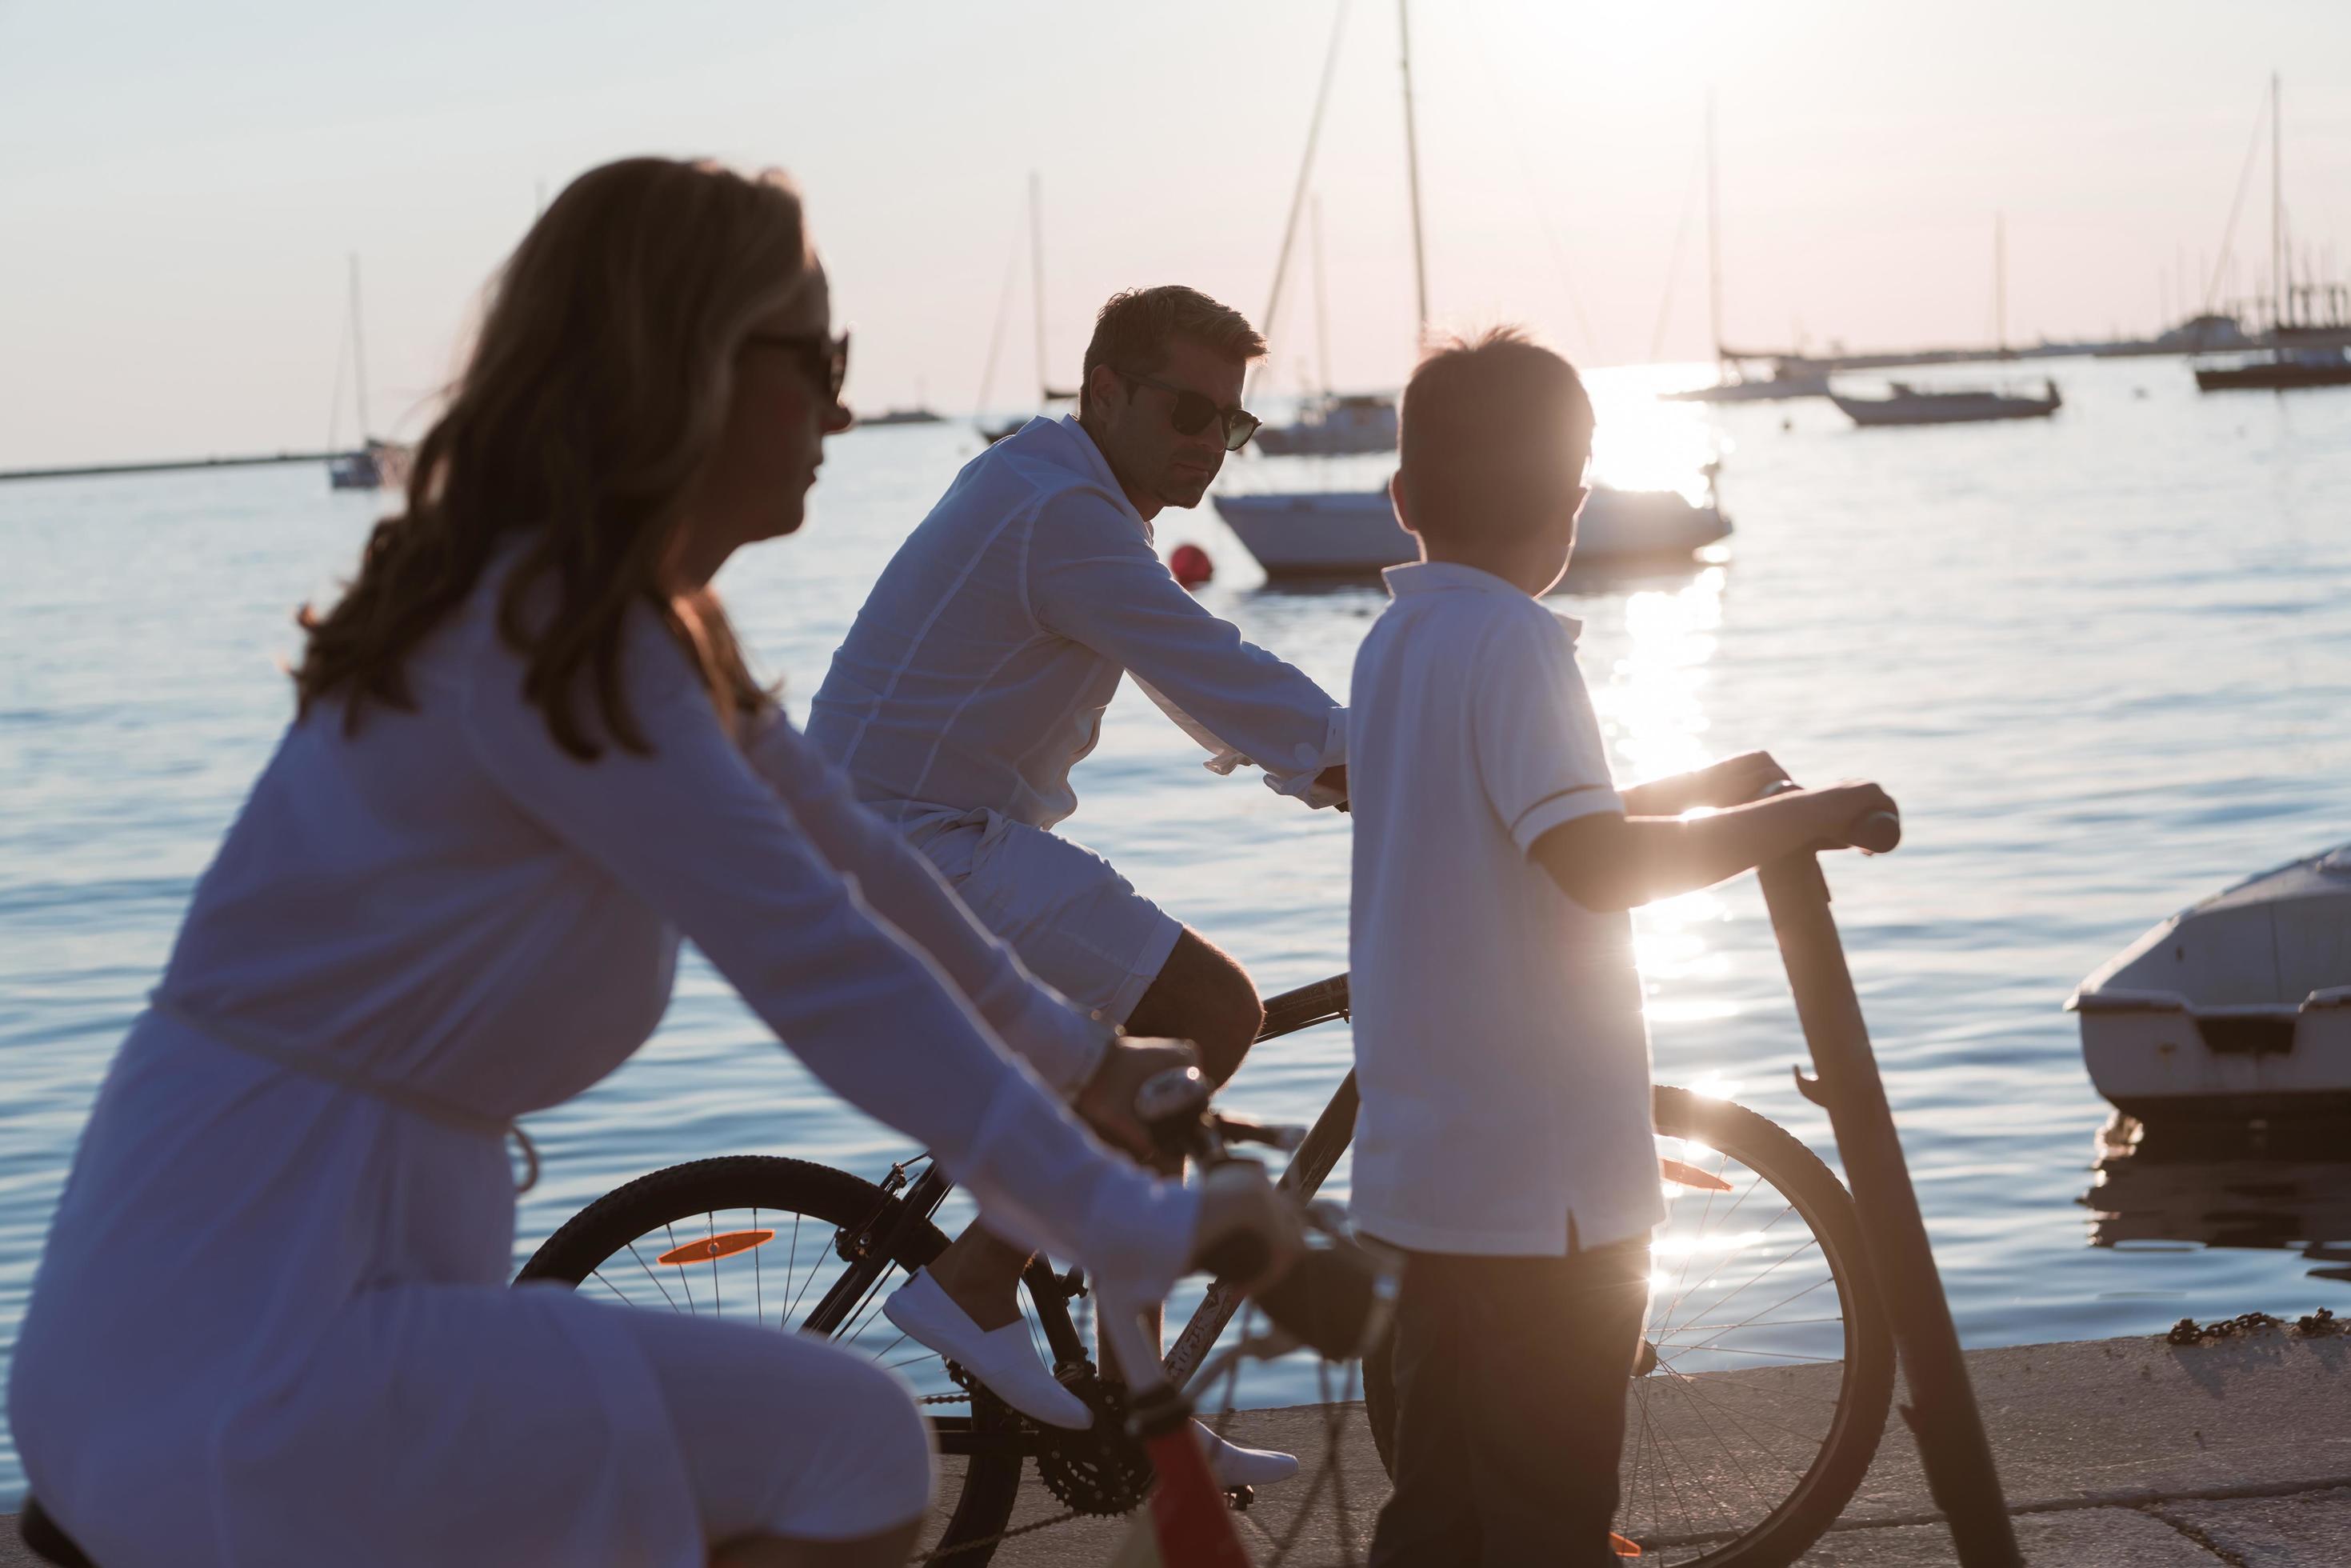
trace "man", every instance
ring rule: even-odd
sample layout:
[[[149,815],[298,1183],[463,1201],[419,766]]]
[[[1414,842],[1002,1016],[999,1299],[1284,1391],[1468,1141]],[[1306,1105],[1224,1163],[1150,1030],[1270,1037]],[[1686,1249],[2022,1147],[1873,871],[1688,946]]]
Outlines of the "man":
[[[1344,799],[1345,711],[1302,673],[1247,642],[1176,583],[1155,552],[1151,522],[1165,507],[1196,507],[1223,463],[1258,427],[1238,403],[1247,366],[1266,346],[1241,315],[1189,288],[1169,286],[1120,294],[1103,307],[1085,355],[1077,416],[1037,419],[969,464],[881,574],[813,701],[808,735],[853,778],[860,793],[937,864],[970,906],[1045,982],[1131,1033],[1194,1040],[1205,1072],[1220,1084],[1237,1069],[1264,1018],[1247,972],[1201,936],[1162,912],[1099,856],[1050,831],[1075,809],[1069,770],[1096,745],[1102,714],[1123,673],[1214,753],[1209,768],[1260,767],[1270,788],[1320,808]],[[951,1356],[1035,1419],[1085,1427],[1087,1411],[1037,1363],[1016,1304],[1021,1253],[973,1229],[890,1301],[891,1321],[923,1343]],[[1233,1453],[1217,1456],[1224,1479],[1258,1483],[1295,1470],[1286,1455],[1250,1464]]]

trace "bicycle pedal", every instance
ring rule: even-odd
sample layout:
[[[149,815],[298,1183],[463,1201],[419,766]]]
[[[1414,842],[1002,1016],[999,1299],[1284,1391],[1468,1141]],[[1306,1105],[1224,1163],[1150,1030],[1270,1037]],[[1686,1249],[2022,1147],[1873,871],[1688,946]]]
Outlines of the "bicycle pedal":
[[[1225,1493],[1228,1505],[1234,1511],[1246,1511],[1251,1505],[1254,1500],[1254,1487],[1246,1484],[1225,1489]]]

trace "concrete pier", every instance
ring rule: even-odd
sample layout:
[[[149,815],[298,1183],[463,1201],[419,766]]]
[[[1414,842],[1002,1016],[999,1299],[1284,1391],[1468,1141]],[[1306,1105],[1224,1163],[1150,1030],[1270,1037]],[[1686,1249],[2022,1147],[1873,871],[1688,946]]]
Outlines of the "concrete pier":
[[[2074,1568],[2332,1568],[2351,1563],[2351,1337],[2307,1338],[2279,1329],[2212,1343],[2174,1346],[2154,1337],[1985,1350],[1967,1357],[2028,1562]],[[1254,1553],[1267,1563],[1295,1521],[1335,1409],[1345,1511],[1334,1511],[1326,1481],[1285,1562],[1298,1568],[1322,1568],[1361,1556],[1387,1488],[1359,1405],[1240,1412],[1228,1430],[1242,1442],[1290,1448],[1308,1460],[1308,1477],[1268,1491],[1240,1520]],[[1842,1520],[1802,1561],[1826,1568],[1930,1568],[1957,1561],[1928,1497],[1914,1445],[1896,1415],[1868,1477]],[[1120,1521],[1084,1521],[1008,1542],[996,1560],[1008,1568],[1101,1568],[1124,1528]],[[0,1568],[34,1563],[16,1543],[13,1519],[0,1538]]]

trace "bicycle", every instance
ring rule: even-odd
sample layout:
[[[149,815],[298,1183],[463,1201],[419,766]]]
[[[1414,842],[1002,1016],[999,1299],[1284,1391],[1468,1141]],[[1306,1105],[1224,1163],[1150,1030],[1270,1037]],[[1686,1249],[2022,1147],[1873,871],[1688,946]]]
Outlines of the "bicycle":
[[[1750,1110],[1681,1089],[1657,1086],[1652,1107],[1670,1218],[1656,1233],[1651,1318],[1632,1382],[1617,1532],[1647,1560],[1677,1568],[1783,1568],[1819,1538],[1856,1490],[1884,1430],[1895,1375],[1894,1343],[1849,1195],[1825,1166],[1792,1135]],[[787,1156],[737,1155],[695,1161],[642,1176],[597,1200],[549,1236],[516,1278],[595,1289],[632,1305],[713,1314],[747,1307],[759,1321],[862,1346],[916,1385],[943,1460],[939,1500],[922,1561],[979,1568],[1007,1542],[1043,1529],[1129,1513],[1143,1502],[1155,1478],[1147,1450],[1130,1434],[1119,1393],[1102,1379],[1071,1310],[1088,1291],[1082,1275],[1035,1259],[1023,1278],[1031,1317],[1058,1377],[1097,1412],[1083,1433],[1036,1427],[931,1352],[910,1353],[877,1311],[888,1286],[931,1260],[948,1239],[932,1220],[952,1184],[925,1155],[893,1165],[882,1183]],[[1303,1137],[1226,1121],[1227,1135],[1292,1150],[1279,1184],[1303,1202],[1327,1179],[1352,1138],[1357,1102],[1352,1071]],[[1161,1367],[1169,1388],[1192,1391],[1241,1298],[1220,1279],[1169,1347]],[[1344,974],[1270,998],[1260,1041],[1350,1016]],[[1364,1354],[1366,1415],[1384,1465],[1390,1456],[1395,1402],[1380,1346]],[[1061,1511],[1021,1492],[1029,1466]]]

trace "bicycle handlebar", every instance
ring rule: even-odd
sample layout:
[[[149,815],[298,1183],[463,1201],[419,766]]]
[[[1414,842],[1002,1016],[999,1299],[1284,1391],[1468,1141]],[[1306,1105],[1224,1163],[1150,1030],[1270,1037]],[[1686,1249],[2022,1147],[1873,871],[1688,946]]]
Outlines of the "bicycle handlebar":
[[[1329,1246],[1305,1250],[1271,1285],[1255,1292],[1254,1299],[1276,1325],[1330,1361],[1361,1357],[1384,1330],[1395,1297],[1396,1282],[1389,1267],[1368,1249],[1352,1241],[1335,1238]],[[1244,1234],[1224,1238],[1198,1259],[1203,1267],[1221,1278],[1248,1278],[1263,1270],[1267,1256],[1265,1244],[1258,1236]]]
[[[1329,1245],[1302,1252],[1276,1281],[1253,1294],[1276,1326],[1332,1360],[1359,1356],[1384,1327],[1396,1285],[1393,1269],[1377,1255],[1343,1237],[1332,1237]],[[1165,1155],[1186,1155],[1211,1165],[1230,1158],[1225,1146],[1228,1139],[1294,1147],[1293,1129],[1270,1127],[1213,1114],[1207,1108],[1211,1086],[1197,1068],[1169,1069],[1145,1081],[1137,1092],[1136,1113]],[[1200,1268],[1228,1281],[1260,1276],[1270,1261],[1268,1243],[1257,1234],[1240,1233],[1221,1238],[1196,1260]]]

